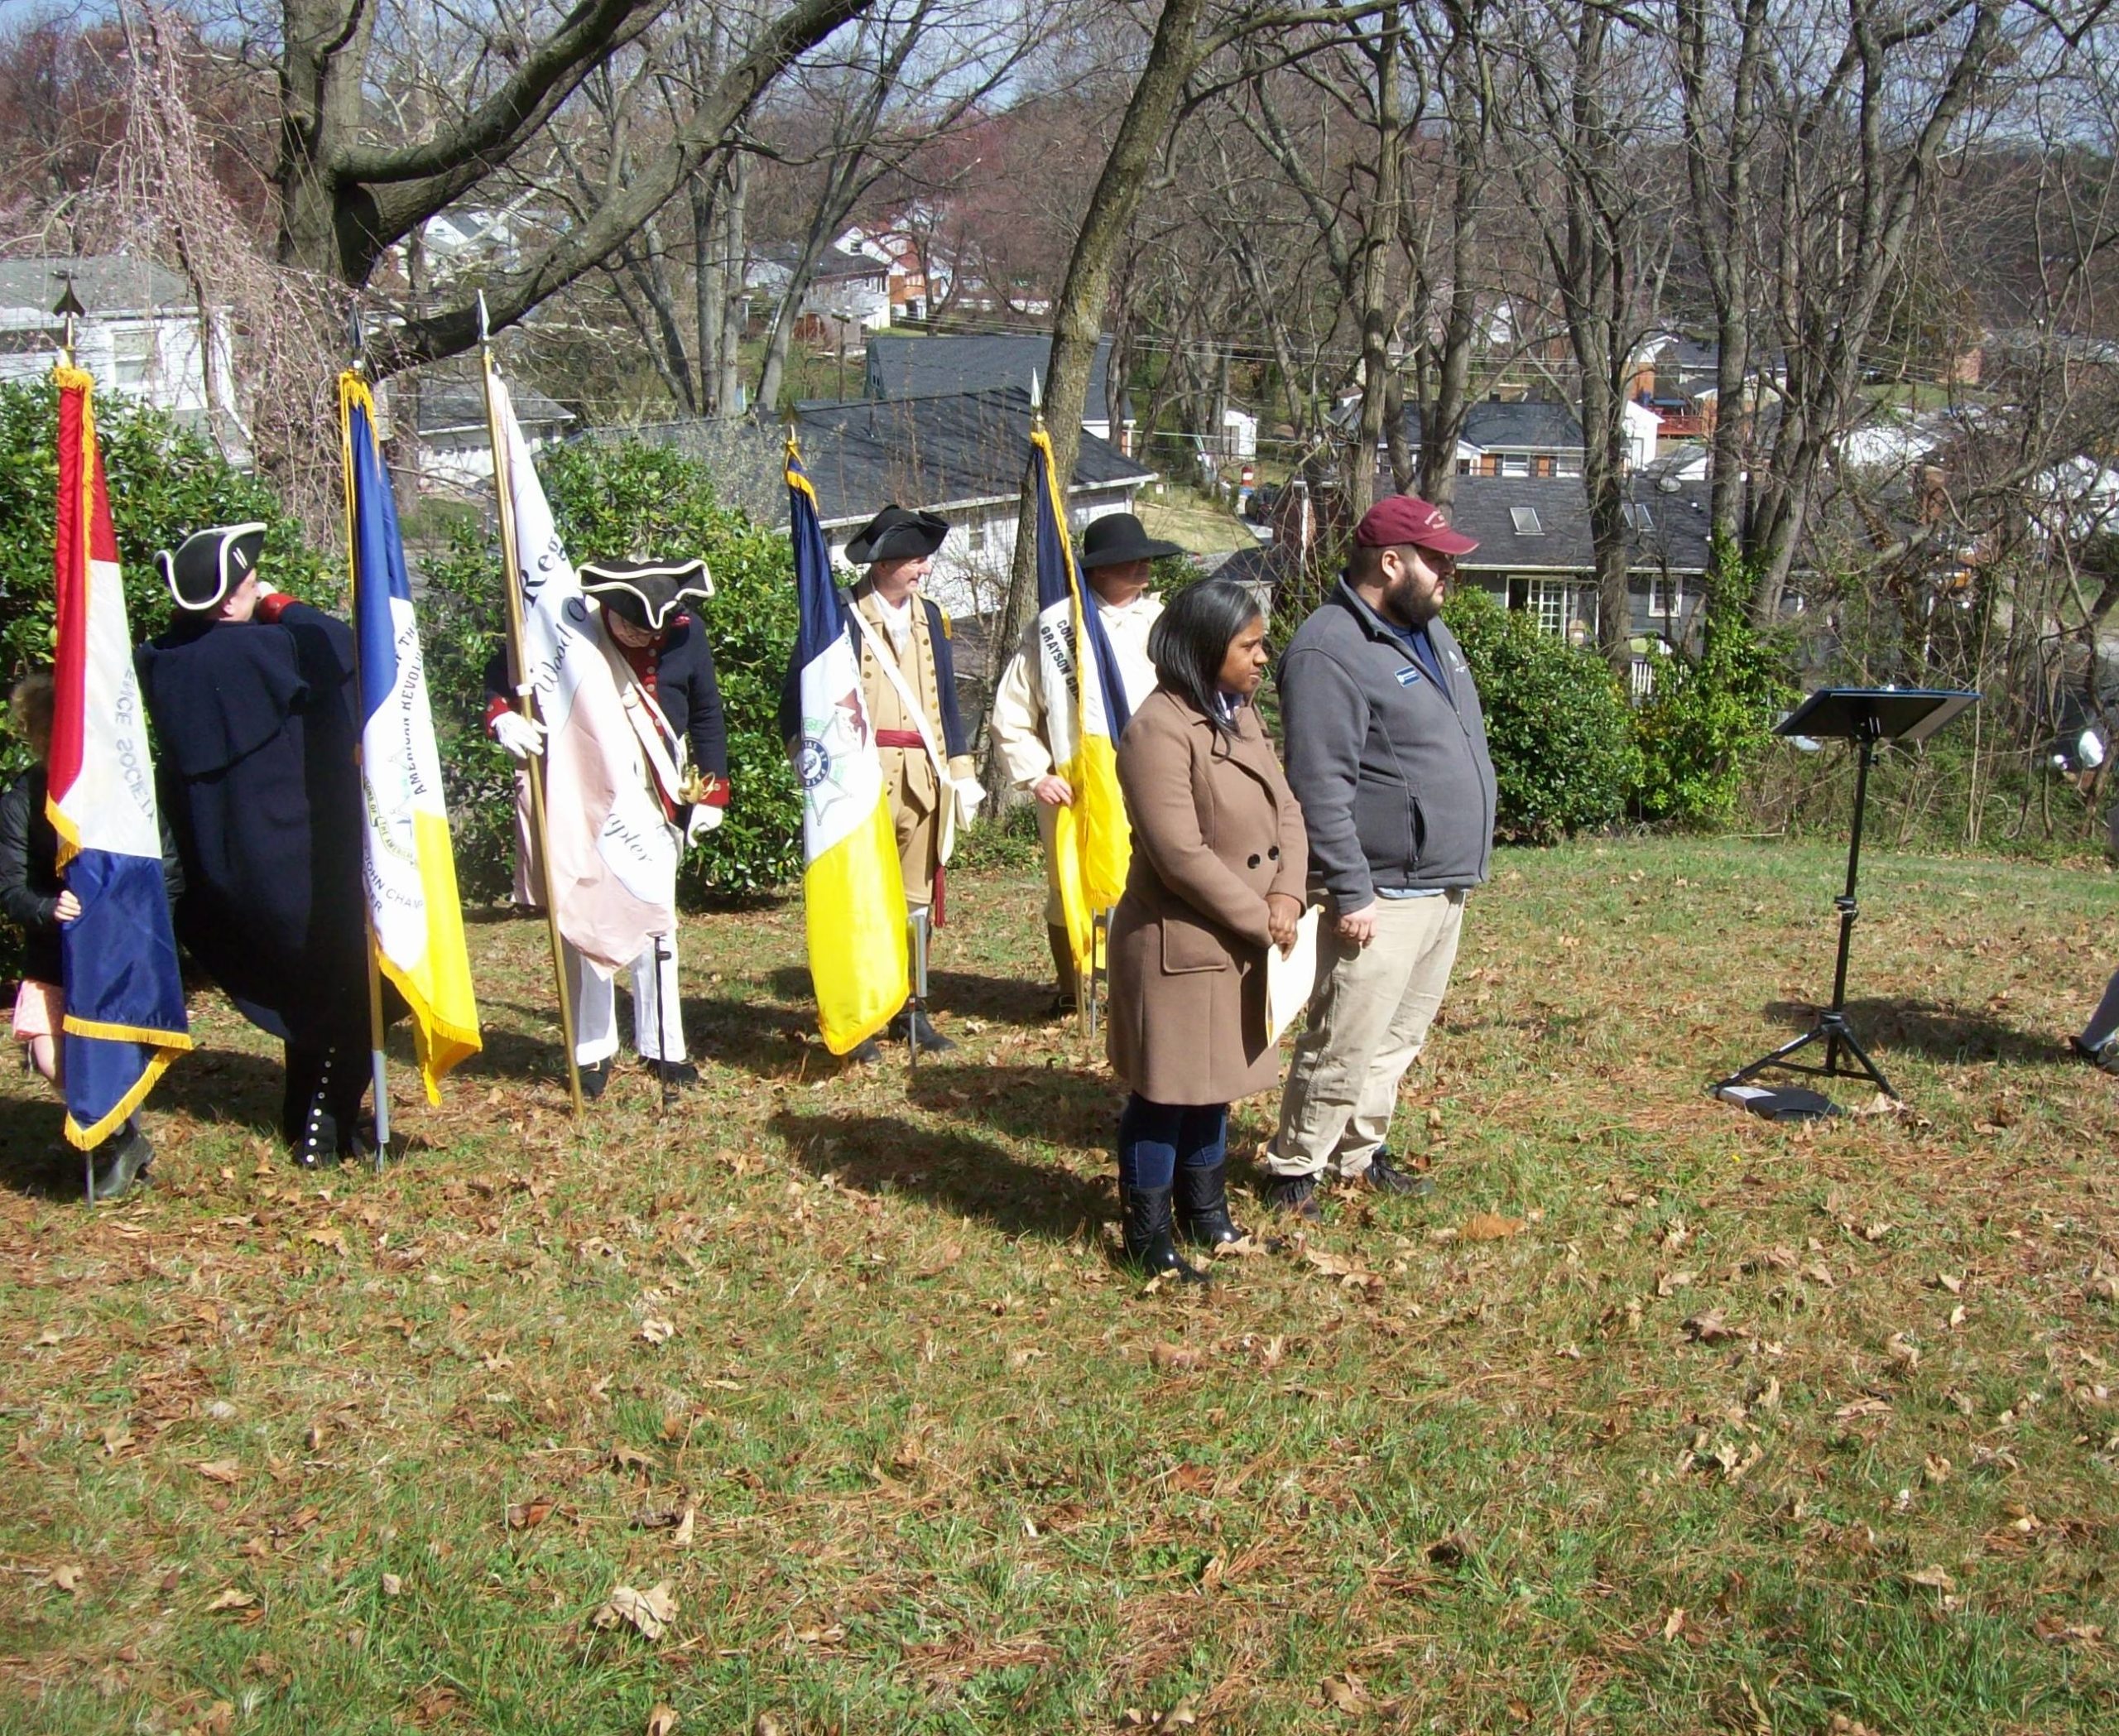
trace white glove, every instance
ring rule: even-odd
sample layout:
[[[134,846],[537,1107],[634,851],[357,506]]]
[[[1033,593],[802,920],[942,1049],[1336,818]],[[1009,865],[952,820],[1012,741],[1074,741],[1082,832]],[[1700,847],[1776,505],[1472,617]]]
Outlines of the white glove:
[[[524,762],[543,754],[546,730],[541,724],[511,709],[497,714],[491,725],[491,732],[494,740],[516,760]]]
[[[687,825],[685,839],[687,847],[697,844],[704,834],[719,827],[725,817],[725,809],[702,803],[693,805]]]
[[[952,789],[956,810],[955,817],[957,826],[968,829],[974,823],[978,810],[984,801],[986,793],[980,784],[970,778],[953,781]]]

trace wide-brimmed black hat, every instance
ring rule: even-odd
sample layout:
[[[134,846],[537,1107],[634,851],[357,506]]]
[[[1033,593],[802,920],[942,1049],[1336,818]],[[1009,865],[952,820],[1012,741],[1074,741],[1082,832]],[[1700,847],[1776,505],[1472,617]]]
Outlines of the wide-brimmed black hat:
[[[862,565],[882,560],[920,558],[934,554],[941,546],[949,529],[948,522],[935,512],[910,510],[892,504],[886,506],[856,534],[845,550],[845,558],[850,565]]]
[[[265,523],[254,522],[200,530],[188,536],[173,554],[166,550],[157,552],[155,563],[178,607],[191,613],[216,609],[228,594],[254,572],[268,530]]]
[[[704,559],[676,560],[616,560],[583,565],[579,570],[583,591],[597,598],[607,609],[644,631],[663,632],[672,611],[685,599],[704,599],[713,594],[713,584]]]
[[[1181,554],[1184,551],[1176,544],[1148,537],[1138,517],[1128,512],[1103,516],[1089,523],[1084,534],[1080,565],[1084,570]]]

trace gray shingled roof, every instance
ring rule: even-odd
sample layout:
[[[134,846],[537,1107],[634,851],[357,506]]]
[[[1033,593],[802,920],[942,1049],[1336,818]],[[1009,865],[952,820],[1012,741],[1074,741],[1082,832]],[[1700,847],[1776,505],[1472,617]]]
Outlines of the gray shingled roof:
[[[1579,421],[1568,405],[1558,402],[1482,401],[1468,407],[1461,438],[1464,442],[1483,450],[1502,450],[1536,451],[1580,450],[1585,441]],[[1408,406],[1402,419],[1407,440],[1417,448],[1422,438],[1424,419],[1420,406]]]
[[[46,315],[60,297],[64,287],[56,273],[70,272],[76,296],[91,316],[107,317],[169,310],[194,310],[198,305],[185,277],[150,260],[118,256],[91,256],[76,258],[46,257],[0,260],[0,309],[25,309]]]
[[[814,402],[800,405],[795,412],[804,464],[818,495],[820,517],[828,528],[858,525],[887,503],[945,512],[973,502],[1015,498],[1020,493],[1028,449],[1030,403],[1026,390],[1003,389],[883,402]],[[710,466],[722,499],[766,524],[786,523],[782,430],[741,418],[596,430],[584,436],[606,441],[634,438],[683,450]],[[1156,474],[1100,438],[1084,433],[1081,439],[1071,491],[1148,482]]]
[[[419,431],[423,436],[472,430],[484,431],[488,425],[482,380],[458,374],[438,374],[429,372],[417,377]],[[574,416],[546,395],[512,377],[507,381],[511,400],[519,421],[526,429],[553,429],[574,420]]]
[[[1458,563],[1466,571],[1530,572],[1541,570],[1588,572],[1595,565],[1586,488],[1579,478],[1523,478],[1458,477],[1449,514],[1453,527],[1479,541],[1480,547]],[[1709,544],[1708,486],[1704,483],[1682,483],[1672,492],[1645,478],[1629,478],[1628,498],[1636,513],[1646,511],[1646,522],[1631,533],[1636,570],[1664,568],[1684,574],[1707,570]],[[1516,527],[1517,509],[1535,512],[1539,535],[1530,535]]]
[[[1051,338],[1043,334],[920,337],[877,334],[868,338],[863,396],[872,400],[891,400],[968,392],[1011,386],[1027,393],[1034,372],[1042,386],[1049,376]],[[1091,420],[1103,421],[1108,402],[1108,371],[1113,340],[1108,335],[1100,339],[1093,362],[1085,412]]]

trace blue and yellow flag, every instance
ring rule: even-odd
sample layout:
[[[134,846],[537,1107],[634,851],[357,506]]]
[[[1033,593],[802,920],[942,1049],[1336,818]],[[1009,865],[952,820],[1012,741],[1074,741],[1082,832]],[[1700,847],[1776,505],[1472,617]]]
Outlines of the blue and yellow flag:
[[[419,1064],[428,1100],[437,1104],[440,1077],[481,1046],[448,822],[419,637],[391,487],[377,447],[372,397],[358,373],[348,371],[339,376],[342,436],[362,725],[361,766],[365,809],[364,851],[371,938],[378,969],[401,993],[410,1008]]]
[[[823,1036],[832,1054],[844,1055],[883,1028],[910,993],[907,907],[894,829],[871,720],[867,715],[847,604],[833,577],[814,493],[790,438],[786,468],[800,622],[788,685],[791,707],[783,719],[802,793],[805,858],[804,893],[808,950]]]
[[[1054,768],[1073,788],[1072,803],[1055,810],[1053,844],[1055,874],[1076,967],[1086,973],[1092,962],[1094,914],[1114,907],[1125,887],[1131,857],[1130,828],[1116,771],[1116,746],[1130,716],[1116,657],[1098,611],[1085,594],[1066,533],[1064,512],[1049,438],[1041,425],[1033,426],[1028,484],[1036,503],[1039,673]]]

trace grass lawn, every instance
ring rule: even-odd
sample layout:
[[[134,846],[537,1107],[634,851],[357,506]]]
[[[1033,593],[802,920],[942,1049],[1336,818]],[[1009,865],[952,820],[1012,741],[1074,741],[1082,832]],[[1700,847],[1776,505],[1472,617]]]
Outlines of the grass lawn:
[[[161,1155],[144,1198],[86,1215],[53,1154],[57,1110],[11,1074],[0,1128],[0,1300],[9,1336],[0,1523],[0,1730],[616,1733],[758,1731],[2110,1731],[2115,1714],[2119,1080],[2053,1058],[2115,961],[2112,882],[2103,873],[1874,855],[1854,959],[1855,1017],[1914,1111],[1780,1129],[1704,1099],[1703,1082],[1781,1039],[1829,984],[1835,851],[1661,842],[1506,854],[1478,900],[1438,1038],[1408,1084],[1397,1139],[1439,1181],[1430,1202],[1338,1199],[1323,1231],[1223,1264],[1210,1296],[1147,1295],[1108,1261],[1112,1083],[1073,1027],[1044,1023],[1037,891],[1028,873],[960,875],[938,962],[938,1005],[961,1051],[925,1068],[842,1076],[812,1038],[795,903],[688,921],[686,1020],[708,1077],[670,1119],[637,1071],[575,1128],[556,1070],[541,926],[494,917],[474,927],[488,1046],[435,1108],[401,1108],[411,1152],[387,1174],[298,1175],[267,1141],[278,1087],[261,1044],[209,993],[194,1001],[202,1051],[171,1072],[147,1118]],[[1246,1158],[1271,1112],[1254,1100],[1237,1122]]]
[[[1160,493],[1145,492],[1136,501],[1136,509],[1149,536],[1175,543],[1190,554],[1212,554],[1257,546],[1257,539],[1223,503],[1194,489],[1170,484]]]

